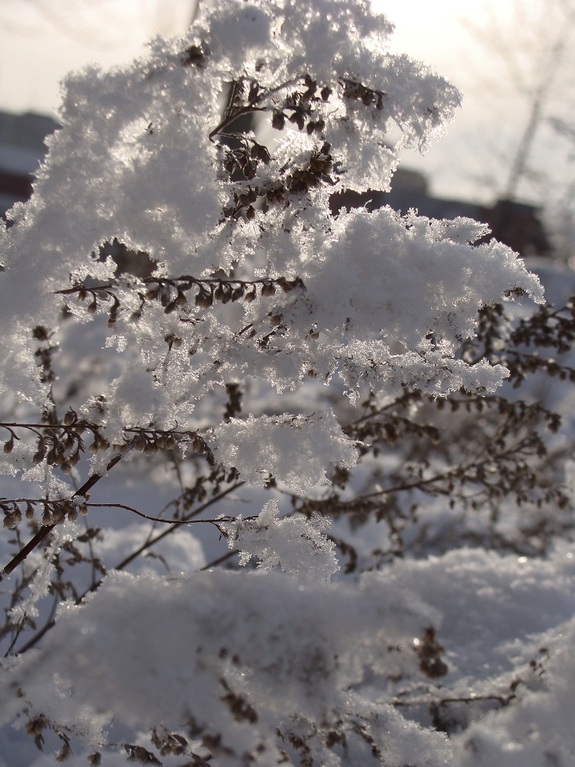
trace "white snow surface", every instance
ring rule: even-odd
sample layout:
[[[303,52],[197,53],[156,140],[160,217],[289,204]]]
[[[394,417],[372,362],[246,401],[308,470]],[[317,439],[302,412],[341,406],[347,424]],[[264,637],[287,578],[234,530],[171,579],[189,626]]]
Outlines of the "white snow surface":
[[[270,764],[279,756],[270,733],[296,716],[329,722],[333,711],[366,721],[384,755],[382,764],[399,767],[414,758],[423,765],[489,765],[540,767],[549,757],[566,766],[575,746],[571,710],[575,664],[571,650],[575,628],[575,548],[559,545],[545,562],[464,549],[420,561],[399,562],[386,572],[365,574],[357,583],[326,583],[267,570],[245,573],[211,571],[176,577],[110,574],[103,587],[80,607],[65,604],[42,650],[8,663],[3,685],[2,721],[12,718],[17,704],[5,691],[16,682],[39,711],[48,710],[61,721],[81,728],[97,745],[100,731],[111,719],[132,727],[153,726],[159,722],[174,728],[190,713],[206,727],[217,725],[236,755],[221,764],[233,764],[238,754],[264,744],[267,754],[261,763]],[[476,697],[479,713],[483,696],[494,696],[492,709],[449,740],[413,722],[409,713],[433,698]],[[444,648],[448,672],[436,685],[415,680],[399,694],[400,683],[381,680],[416,674],[418,638],[429,624],[434,626]],[[256,723],[237,722],[220,704],[224,681],[252,704],[258,715]],[[513,689],[517,699],[508,707],[496,704],[496,695],[504,699]],[[399,697],[403,704],[395,712],[390,704]]]

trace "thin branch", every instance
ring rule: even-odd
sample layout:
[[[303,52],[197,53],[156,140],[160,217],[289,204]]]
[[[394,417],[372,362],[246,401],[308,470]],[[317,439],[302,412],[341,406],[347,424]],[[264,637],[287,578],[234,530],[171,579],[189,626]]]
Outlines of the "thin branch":
[[[0,582],[6,578],[17,566],[21,564],[34,549],[42,543],[42,542],[56,526],[55,524],[43,525],[34,536],[12,559],[0,572]],[[92,488],[105,474],[93,473],[86,481],[72,496],[72,499],[78,497],[82,497],[86,498]],[[106,474],[118,463],[122,456],[121,454],[117,454],[108,463],[106,467]]]
[[[176,522],[169,521],[170,526],[154,537],[148,539],[128,556],[114,567],[113,570],[122,570],[146,550],[161,540],[183,524],[190,524],[193,518],[232,492],[246,483],[240,480],[205,503]],[[18,654],[21,654],[34,646],[47,632],[55,623],[55,619],[51,619],[32,637],[28,641],[24,646],[19,649]],[[221,557],[199,569],[204,570],[217,565],[231,557],[236,551],[230,551]],[[76,599],[76,604],[81,604],[87,594],[94,592],[100,586],[101,580],[95,583]],[[195,520],[199,522],[209,520]]]
[[[220,134],[238,118],[245,115],[263,111],[269,111],[272,107],[257,107],[249,105],[243,107],[239,107],[226,117],[210,132],[209,137],[212,140],[215,136]]]
[[[508,695],[487,694],[481,695],[470,694],[466,696],[456,697],[447,697],[439,699],[435,699],[431,698],[409,699],[404,700],[397,698],[391,701],[391,705],[398,707],[431,706],[442,706],[455,703],[470,703],[494,701],[500,703],[502,707],[509,705],[511,701],[515,699],[516,695],[512,693]]]
[[[201,571],[206,571],[214,567],[218,566],[232,557],[239,552],[236,548],[227,552],[223,555],[208,563],[198,570]]]
[[[131,506],[121,503],[112,502],[108,503],[87,503],[85,507],[92,508],[117,508],[129,511],[147,520],[164,524],[170,524],[175,526],[207,523],[212,524],[219,528],[219,524],[223,522],[229,522],[234,520],[234,516],[224,516],[217,518],[209,519],[169,518],[165,518],[149,515]],[[243,517],[244,520],[256,519],[256,515],[249,517]]]
[[[239,481],[214,496],[199,507],[182,518],[177,524],[173,523],[156,536],[148,540],[123,560],[115,566],[114,570],[122,570],[142,553],[149,548],[167,536],[183,522],[189,522],[193,517],[197,516],[205,510],[225,497],[235,490],[244,485],[245,481]]]

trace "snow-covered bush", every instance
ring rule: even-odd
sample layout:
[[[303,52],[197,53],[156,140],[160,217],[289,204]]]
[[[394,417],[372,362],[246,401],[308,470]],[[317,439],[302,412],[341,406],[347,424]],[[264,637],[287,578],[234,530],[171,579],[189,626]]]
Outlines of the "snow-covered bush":
[[[506,737],[520,739],[527,719],[497,712],[531,690],[533,711],[563,683],[558,664],[574,668],[560,642],[545,690],[540,675],[554,643],[536,639],[562,622],[571,637],[573,567],[567,547],[555,551],[565,588],[528,555],[553,551],[553,535],[570,524],[556,514],[544,542],[535,528],[542,502],[566,505],[550,467],[546,485],[533,480],[533,463],[545,453],[540,428],[557,426],[556,418],[535,403],[506,399],[493,393],[518,366],[506,352],[514,338],[499,313],[500,301],[525,293],[541,304],[540,282],[507,247],[484,239],[486,228],[470,220],[438,221],[386,209],[333,211],[334,192],[389,188],[402,146],[424,147],[460,104],[457,91],[423,66],[387,50],[392,27],[363,0],[222,0],[200,15],[184,39],[153,41],[146,56],[123,70],[88,70],[67,79],[58,130],[28,204],[14,207],[1,240],[2,397],[4,570],[0,723],[22,725],[40,746],[59,741],[57,758],[111,764],[127,759],[150,764],[435,766],[457,764],[529,764],[519,745],[506,762]],[[520,580],[535,583],[548,607],[541,616],[526,611]],[[516,614],[489,627],[478,625],[517,589]],[[201,546],[191,527],[214,529],[231,547],[226,554],[204,532]],[[491,708],[496,727],[472,724],[469,738],[455,734]],[[130,252],[130,269],[121,270],[112,254]],[[570,745],[559,739],[550,759],[561,759]],[[513,499],[512,513],[500,516],[502,496]],[[132,523],[134,513],[153,523],[142,529]],[[240,551],[239,567],[218,567]]]

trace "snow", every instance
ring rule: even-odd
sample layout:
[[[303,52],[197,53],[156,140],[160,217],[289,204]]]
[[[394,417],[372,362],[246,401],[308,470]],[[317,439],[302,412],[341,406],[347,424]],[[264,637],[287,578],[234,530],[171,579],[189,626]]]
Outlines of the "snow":
[[[235,466],[246,481],[255,484],[265,484],[270,476],[279,478],[292,492],[304,494],[316,485],[328,483],[327,474],[328,469],[337,465],[352,467],[358,458],[355,446],[342,432],[333,414],[327,413],[321,415],[272,417],[268,416],[250,417],[244,420],[233,419],[217,428],[213,436],[216,457],[225,464]]]
[[[278,519],[279,511],[277,499],[265,504],[261,512],[255,519],[245,520],[240,516],[230,523],[222,524],[222,528],[227,534],[229,547],[240,551],[239,564],[244,566],[255,556],[259,561],[257,566],[268,570],[278,566],[287,573],[312,580],[329,580],[339,567],[334,544],[328,540],[323,532],[329,525],[329,521],[315,513],[309,521],[302,518],[287,517],[283,519]],[[301,568],[305,561],[305,569]]]
[[[575,548],[569,536],[551,541],[539,557],[469,547],[445,496],[427,503],[424,521],[412,520],[411,535],[432,531],[424,543],[376,567],[364,563],[390,543],[384,506],[364,525],[328,520],[330,491],[350,472],[347,497],[364,481],[375,497],[390,462],[362,457],[362,444],[347,436],[343,425],[370,392],[384,405],[411,387],[438,399],[462,390],[481,395],[498,390],[508,371],[502,366],[465,362],[459,347],[476,333],[478,309],[519,293],[536,303],[544,302],[542,283],[510,249],[494,241],[477,245],[486,227],[470,220],[439,221],[387,209],[329,211],[333,191],[390,186],[400,146],[425,147],[461,103],[458,91],[415,61],[388,53],[391,25],[363,0],[220,0],[180,39],[154,40],[138,62],[106,73],[92,67],[68,77],[57,131],[29,203],[13,208],[10,227],[0,232],[1,403],[5,444],[16,431],[16,444],[2,452],[3,499],[51,501],[73,497],[73,518],[57,526],[45,550],[37,548],[3,584],[2,603],[7,623],[0,679],[0,761],[15,763],[27,717],[45,716],[51,745],[65,734],[73,739],[72,765],[101,748],[106,765],[120,764],[115,753],[123,742],[151,750],[148,728],[177,732],[217,767],[237,764],[416,767],[567,767],[575,751],[572,729]],[[226,171],[234,103],[221,110],[233,78],[246,111],[255,108],[262,124],[282,112],[285,125],[264,152],[261,124],[240,138],[234,159],[245,177]],[[83,421],[83,446],[95,453],[63,471],[37,454],[40,437],[55,449]],[[152,259],[152,276],[117,275],[113,259],[98,260],[98,249],[114,239]],[[362,567],[350,573],[335,553],[346,535],[357,545]],[[26,528],[0,538],[1,559],[8,561],[26,540]],[[504,499],[498,510],[512,533],[521,509]],[[51,763],[22,746],[26,767]],[[480,530],[489,509],[467,523]],[[397,147],[388,140],[393,129],[402,135]],[[153,522],[136,521],[132,508]]]
[[[388,764],[399,766],[416,739],[416,753],[428,752],[426,764],[515,765],[541,766],[545,754],[555,754],[561,765],[574,748],[569,704],[572,696],[575,571],[575,547],[560,544],[545,562],[466,549],[419,561],[399,562],[387,573],[366,573],[357,584],[332,583],[265,570],[240,575],[219,570],[168,578],[149,573],[140,575],[110,574],[104,586],[81,607],[65,606],[41,653],[28,654],[24,662],[9,663],[5,685],[17,680],[40,710],[47,705],[58,719],[84,729],[88,738],[99,740],[98,728],[107,724],[99,711],[113,711],[116,720],[132,726],[178,725],[184,715],[223,727],[224,739],[235,750],[263,743],[270,751],[265,764],[278,755],[268,734],[294,716],[321,719],[336,705],[351,715],[363,710]],[[475,698],[478,716],[485,707],[484,695],[490,710],[449,742],[411,722],[410,709],[418,713],[432,699]],[[448,671],[435,683],[410,680],[417,667],[416,642],[428,625],[433,625],[442,644]],[[253,704],[259,719],[240,724],[218,711],[223,681]],[[377,717],[388,717],[393,737],[377,731]],[[3,719],[13,714],[13,702],[3,696]],[[518,699],[508,707],[496,703],[512,693]],[[389,706],[399,699],[407,721]],[[259,517],[259,523],[274,521],[270,509]]]

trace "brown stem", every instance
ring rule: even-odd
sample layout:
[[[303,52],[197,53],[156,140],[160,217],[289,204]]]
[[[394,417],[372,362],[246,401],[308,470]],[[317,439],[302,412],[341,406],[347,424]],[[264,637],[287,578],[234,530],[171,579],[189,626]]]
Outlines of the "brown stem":
[[[0,582],[25,560],[30,553],[48,536],[55,526],[54,523],[49,525],[43,525],[33,537],[12,559],[3,569],[0,573]],[[72,498],[81,497],[86,497],[91,489],[104,475],[96,473],[89,477],[86,481],[72,496]],[[110,471],[121,459],[121,454],[117,454],[109,462],[106,467],[106,472]]]
[[[204,524],[211,524],[216,526],[219,530],[221,523],[232,522],[235,518],[231,516],[223,516],[213,519],[190,519],[189,517],[179,518],[167,518],[149,515],[129,505],[117,502],[108,502],[106,503],[87,503],[86,508],[116,508],[128,511],[146,520],[163,524],[171,525],[175,527],[181,525]],[[243,517],[243,521],[248,521],[258,518],[255,516]]]
[[[199,571],[206,571],[214,567],[218,566],[232,557],[238,553],[238,549],[232,549],[221,556],[203,566]]]
[[[207,508],[216,503],[231,492],[245,484],[243,481],[239,481],[214,496],[192,512],[182,517],[181,521],[176,524],[172,523],[160,533],[152,538],[150,538],[127,557],[115,566],[114,570],[123,570],[129,563],[135,559],[147,549],[168,535],[181,524],[189,521],[191,518],[200,514]]]
[[[223,498],[231,492],[246,483],[240,481],[221,492],[184,517],[176,523],[170,522],[169,527],[154,537],[150,538],[127,557],[112,569],[117,570],[123,570],[128,564],[139,556],[146,550],[175,530],[179,524],[188,523],[192,518]],[[18,650],[18,654],[24,653],[36,644],[55,624],[55,619],[51,618],[45,625]],[[232,557],[238,550],[232,550],[199,569],[204,570],[216,566]],[[101,580],[94,584],[76,599],[76,604],[81,604],[86,595],[96,590],[100,584]],[[199,522],[207,520],[196,520]]]

